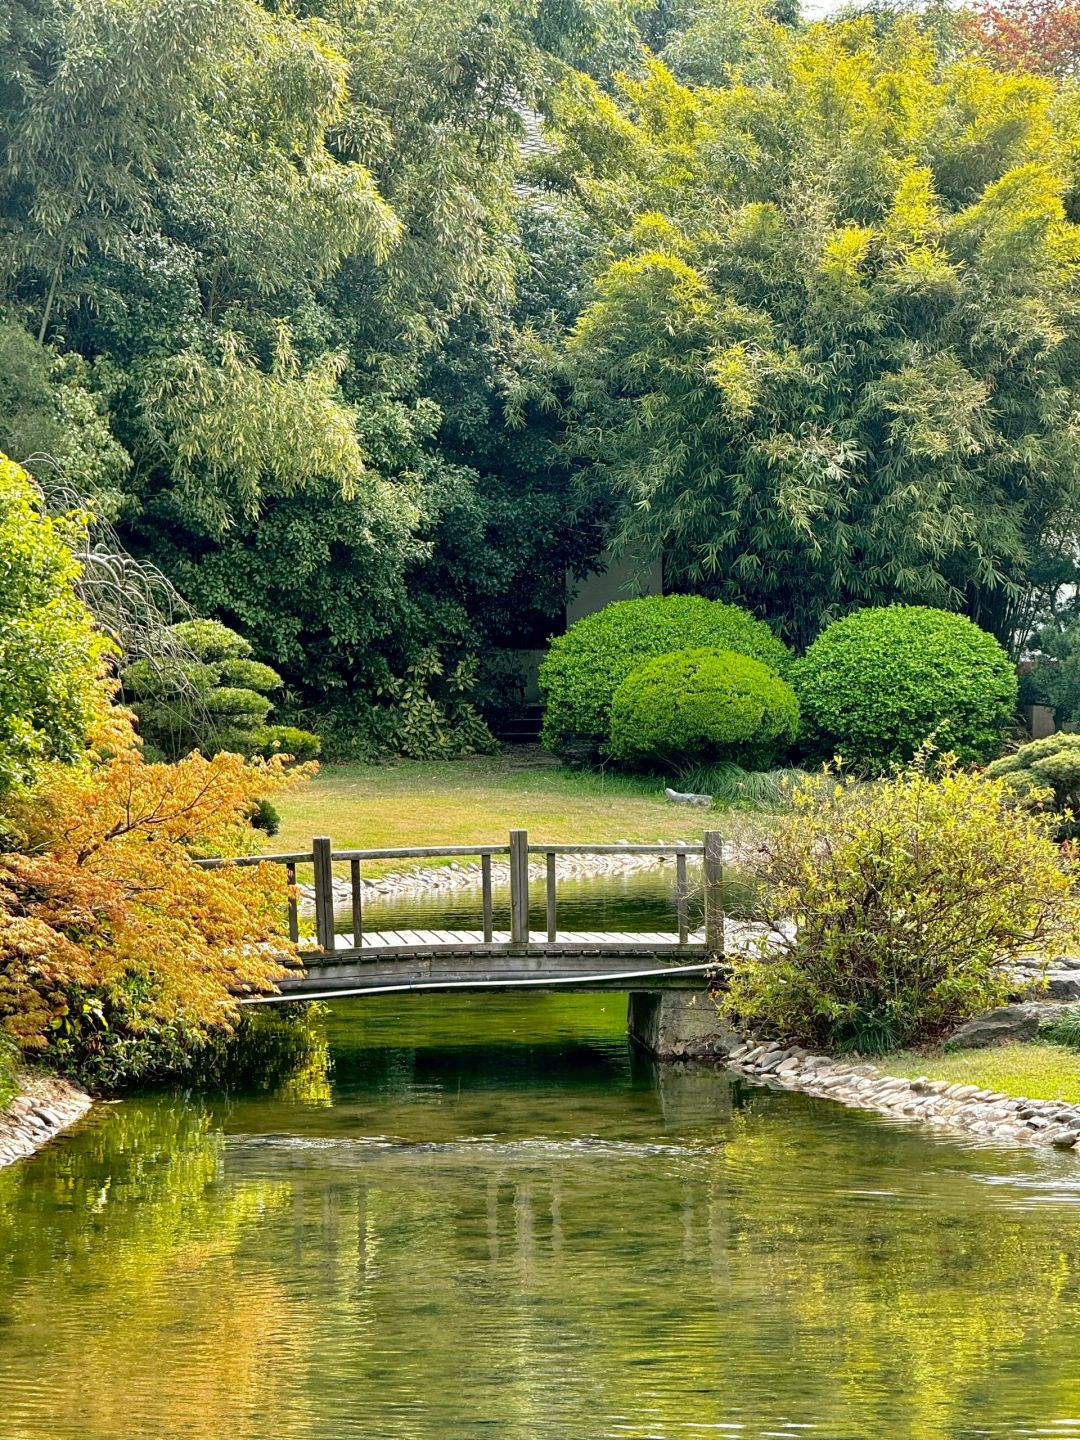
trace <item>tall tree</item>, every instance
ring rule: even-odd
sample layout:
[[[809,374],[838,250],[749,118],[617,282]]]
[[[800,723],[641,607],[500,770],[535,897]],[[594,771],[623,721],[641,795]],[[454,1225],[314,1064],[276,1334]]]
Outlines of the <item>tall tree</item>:
[[[905,600],[963,609],[1006,641],[1024,633],[1044,592],[1075,576],[1080,533],[1076,306],[1080,231],[1068,216],[1078,124],[1046,79],[1007,76],[966,61],[942,67],[915,23],[902,20],[880,39],[867,20],[810,29],[802,38],[775,27],[771,77],[718,89],[682,85],[660,61],[610,99],[587,81],[568,87],[559,106],[562,152],[550,168],[609,235],[613,257],[566,346],[568,446],[589,465],[593,484],[623,498],[622,538],[647,554],[662,555],[670,580],[743,600],[804,643],[829,616],[860,604]]]

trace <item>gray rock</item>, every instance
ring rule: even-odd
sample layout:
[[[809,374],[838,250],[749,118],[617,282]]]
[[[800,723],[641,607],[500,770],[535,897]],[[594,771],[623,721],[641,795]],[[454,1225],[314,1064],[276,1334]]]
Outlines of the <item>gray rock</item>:
[[[690,792],[678,792],[666,786],[664,793],[667,799],[673,803],[704,808],[712,807],[713,800],[711,795],[698,794]]]
[[[1072,970],[1056,969],[1047,972],[1045,978],[1045,993],[1059,1001],[1080,1000],[1080,971]]]
[[[1003,1043],[1035,1039],[1038,1032],[1040,1020],[1039,1007],[1021,1004],[1000,1007],[973,1018],[958,1027],[949,1038],[948,1045],[963,1048],[983,1048]]]

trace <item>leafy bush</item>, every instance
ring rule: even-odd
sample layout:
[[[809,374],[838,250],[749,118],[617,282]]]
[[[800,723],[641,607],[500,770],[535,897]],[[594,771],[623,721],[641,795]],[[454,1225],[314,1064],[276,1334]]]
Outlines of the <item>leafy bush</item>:
[[[252,826],[272,837],[277,834],[280,828],[280,813],[272,803],[265,799],[259,799],[255,803],[250,817]]]
[[[1080,734],[1060,733],[1031,742],[991,763],[986,772],[993,777],[1003,777],[1010,790],[1019,797],[1039,807],[1054,812],[1057,818],[1057,837],[1064,838],[1075,833],[1080,812]]]
[[[174,760],[197,749],[209,754],[227,750],[249,757],[282,754],[299,761],[315,758],[321,749],[318,735],[289,726],[269,726],[265,723],[273,706],[267,692],[281,687],[280,676],[269,666],[251,659],[251,647],[243,637],[217,621],[200,618],[170,627],[176,653],[154,661],[138,660],[124,670],[122,680],[133,700],[141,732],[151,754]]]
[[[926,607],[898,605],[858,611],[828,626],[795,665],[792,678],[800,700],[807,745],[827,758],[839,753],[847,763],[880,771],[891,764],[909,762],[928,737],[963,761],[986,760],[996,752],[1015,710],[1017,691],[1015,668],[999,642],[963,616]]]
[[[0,1029],[20,1047],[73,1073],[90,1074],[98,1056],[106,1067],[155,1065],[172,1046],[183,1052],[236,1022],[236,993],[269,989],[290,946],[283,935],[286,889],[278,866],[199,868],[192,857],[251,852],[257,841],[249,820],[256,804],[304,779],[311,767],[287,770],[280,758],[252,762],[227,752],[208,759],[195,752],[174,764],[148,764],[136,745],[124,711],[104,713],[82,766],[49,766],[12,818],[22,834],[23,851],[0,854]]]
[[[797,790],[793,814],[781,818],[759,846],[767,934],[758,955],[736,961],[724,1007],[739,1025],[827,1049],[881,1050],[936,1038],[962,1019],[1002,1001],[1007,988],[1001,969],[1026,951],[1052,951],[1076,941],[1075,862],[1053,844],[1048,818],[1015,806],[1004,779],[972,774],[947,763],[936,780],[921,766],[872,784],[835,783],[827,776]]]
[[[95,633],[89,612],[75,593],[79,567],[68,545],[64,523],[49,518],[28,474],[0,454],[0,793],[30,783],[40,766],[51,760],[73,761],[81,754],[96,707],[98,664],[107,642]]]
[[[260,727],[252,733],[251,741],[252,754],[268,758],[276,754],[287,756],[298,763],[318,758],[322,749],[320,737],[312,732],[290,725],[271,725]]]
[[[539,683],[545,706],[542,743],[565,758],[596,758],[609,741],[612,705],[616,690],[634,669],[648,659],[687,648],[714,647],[756,659],[783,676],[791,665],[791,654],[765,623],[736,606],[695,596],[671,594],[617,602],[576,622],[564,635],[554,639],[540,670]]]
[[[390,754],[413,759],[447,759],[472,754],[491,753],[498,745],[476,707],[478,661],[469,656],[447,666],[435,646],[427,647],[407,669],[404,677],[390,676],[375,688],[379,704],[367,708],[350,704],[321,713],[320,724],[326,753],[333,759],[373,759]]]
[[[229,1026],[205,1026],[180,1012],[166,1017],[154,1012],[153,987],[146,975],[130,973],[104,995],[73,988],[67,1010],[55,1028],[48,1051],[40,1058],[51,1068],[98,1094],[181,1080],[213,1088],[273,1088],[310,1061],[324,1040],[316,1006],[288,1006],[238,1010]]]
[[[685,650],[653,658],[634,669],[618,687],[612,703],[609,753],[617,759],[632,763],[657,762],[675,770],[684,764],[726,760],[754,769],[766,768],[794,739],[798,730],[799,706],[792,688],[765,664],[730,650],[705,648]]]

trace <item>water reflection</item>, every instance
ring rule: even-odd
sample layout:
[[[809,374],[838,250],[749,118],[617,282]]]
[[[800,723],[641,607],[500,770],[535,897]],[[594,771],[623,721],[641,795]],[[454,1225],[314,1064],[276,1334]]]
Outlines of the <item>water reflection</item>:
[[[656,1067],[627,1051],[619,998],[534,995],[341,1004],[330,1018],[332,1104],[317,1088],[209,1103],[171,1095],[111,1107],[70,1141],[0,1178],[0,1427],[15,1440],[218,1440],[475,1440],[599,1440],[603,1437],[816,1435],[831,1440],[944,1440],[967,1435],[1080,1434],[1080,1216],[1080,1171],[1071,1157],[951,1141],[795,1096],[749,1088],[710,1067]]]
[[[640,871],[562,879],[558,883],[558,928],[582,931],[676,931],[677,925],[675,865],[668,863]],[[364,930],[477,929],[482,921],[482,897],[478,876],[475,883],[456,890],[364,899]],[[725,868],[724,903],[729,914],[741,918],[754,915],[756,888],[750,877],[731,866]],[[688,919],[692,929],[702,926],[704,913],[700,863],[688,865]],[[530,887],[530,928],[541,931],[546,927],[545,890],[543,882],[534,880]],[[493,890],[494,929],[510,928],[509,888],[496,885]],[[351,905],[345,904],[336,911],[337,932],[352,932]]]

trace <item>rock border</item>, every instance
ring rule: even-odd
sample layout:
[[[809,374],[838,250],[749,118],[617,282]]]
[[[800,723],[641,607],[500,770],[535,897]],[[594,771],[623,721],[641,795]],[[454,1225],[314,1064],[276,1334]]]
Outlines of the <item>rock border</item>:
[[[1080,1105],[1020,1098],[966,1084],[891,1076],[866,1062],[848,1062],[777,1044],[742,1041],[738,1041],[722,1058],[726,1066],[753,1079],[764,1080],[817,1097],[838,1101],[845,1105],[998,1141],[1048,1145],[1080,1154]]]
[[[0,1168],[29,1157],[83,1116],[92,1106],[92,1099],[84,1090],[59,1077],[40,1075],[29,1076],[24,1074],[19,1078],[25,1089],[0,1112]]]

